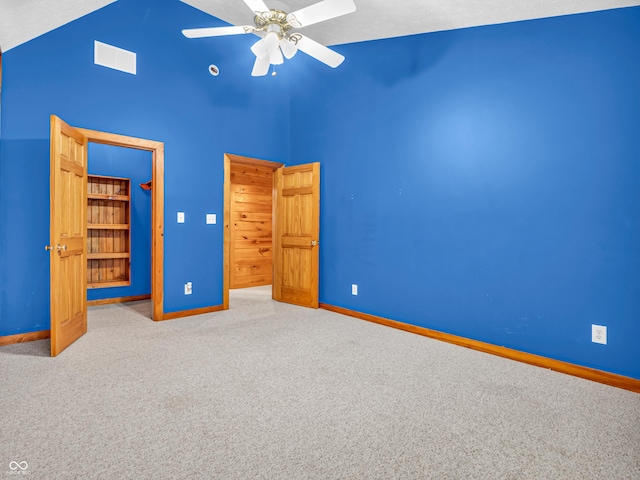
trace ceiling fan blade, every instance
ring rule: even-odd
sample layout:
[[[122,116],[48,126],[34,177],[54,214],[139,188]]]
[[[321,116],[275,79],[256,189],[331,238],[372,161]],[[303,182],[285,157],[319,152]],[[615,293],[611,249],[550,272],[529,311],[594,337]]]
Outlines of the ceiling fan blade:
[[[264,76],[268,73],[270,65],[269,56],[268,55],[261,57],[257,57],[251,74],[253,76]]]
[[[247,5],[254,13],[259,12],[266,12],[270,10],[266,5],[263,0],[244,0],[244,1]]]
[[[304,36],[296,34],[300,36],[296,44],[297,48],[312,57],[320,61],[333,68],[337,67],[344,61],[345,57],[338,53]]]
[[[182,30],[183,35],[189,38],[198,38],[231,35],[251,33],[256,29],[250,26],[225,26],[223,27],[197,28],[193,29],[186,29]]]
[[[353,0],[325,0],[291,13],[286,17],[288,21],[294,28],[300,28],[350,13],[356,11],[356,6]]]

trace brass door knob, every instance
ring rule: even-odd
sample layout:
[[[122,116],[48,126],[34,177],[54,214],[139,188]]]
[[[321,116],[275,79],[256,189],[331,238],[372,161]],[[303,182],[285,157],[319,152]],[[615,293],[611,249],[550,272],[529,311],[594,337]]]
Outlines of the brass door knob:
[[[45,245],[45,247],[44,247],[46,251],[49,251],[53,249],[54,248],[50,245]]]
[[[58,244],[56,246],[56,251],[59,252],[68,250],[66,245],[62,245]]]

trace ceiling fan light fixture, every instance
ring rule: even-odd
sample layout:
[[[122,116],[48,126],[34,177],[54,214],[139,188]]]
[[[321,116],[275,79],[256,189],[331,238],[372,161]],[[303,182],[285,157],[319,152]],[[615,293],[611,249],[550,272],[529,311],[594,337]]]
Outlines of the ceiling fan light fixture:
[[[258,57],[263,57],[268,53],[267,50],[264,39],[261,39],[252,45],[251,50],[257,58]]]
[[[278,49],[279,42],[279,38],[278,34],[272,32],[267,34],[264,38],[258,41],[251,47],[251,51],[259,58],[270,55],[274,50]]]
[[[284,63],[283,53],[282,52],[278,46],[276,46],[276,47],[270,54],[270,63],[273,65],[279,65]]]
[[[278,35],[278,37],[282,37],[283,33],[283,27],[278,24],[274,23],[266,26],[266,30],[265,30],[268,34],[270,33],[274,33]]]
[[[290,41],[288,39],[282,38],[279,42],[280,47],[285,58],[290,59],[294,57],[297,52],[297,47]]]
[[[269,32],[266,36],[264,40],[265,44],[266,52],[270,53],[278,48],[279,44],[279,35],[273,32]]]

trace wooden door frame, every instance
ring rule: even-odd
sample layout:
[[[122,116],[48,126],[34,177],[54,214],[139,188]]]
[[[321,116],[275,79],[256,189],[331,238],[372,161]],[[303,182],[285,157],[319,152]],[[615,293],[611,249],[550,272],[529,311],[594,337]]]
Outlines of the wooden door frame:
[[[151,281],[152,317],[154,321],[164,320],[163,300],[164,294],[164,159],[164,143],[160,142],[104,132],[85,129],[75,127],[89,140],[87,142],[148,151],[152,152],[152,277]]]
[[[224,153],[224,185],[223,189],[224,201],[224,230],[223,253],[223,310],[229,309],[230,262],[230,224],[231,220],[230,216],[231,196],[231,164],[247,165],[265,167],[271,168],[274,172],[279,168],[284,166],[283,163],[247,157],[234,154]],[[272,225],[275,218],[276,212],[276,191],[272,190],[273,201],[272,204]],[[272,228],[272,238],[275,233]]]

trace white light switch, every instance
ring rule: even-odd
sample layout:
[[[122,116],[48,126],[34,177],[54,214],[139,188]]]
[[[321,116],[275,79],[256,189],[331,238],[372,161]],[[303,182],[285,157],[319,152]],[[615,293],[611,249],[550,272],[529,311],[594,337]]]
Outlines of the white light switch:
[[[217,221],[216,214],[206,214],[206,224],[216,224]]]
[[[185,213],[183,212],[177,212],[177,223],[185,223]]]

